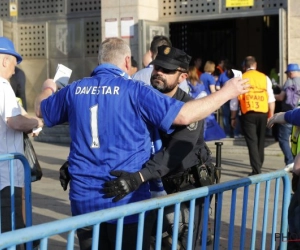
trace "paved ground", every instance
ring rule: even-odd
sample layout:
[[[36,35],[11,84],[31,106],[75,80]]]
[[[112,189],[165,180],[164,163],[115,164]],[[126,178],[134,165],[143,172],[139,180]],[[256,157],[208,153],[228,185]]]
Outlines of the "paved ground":
[[[33,141],[34,146],[39,158],[44,173],[42,180],[32,184],[33,218],[33,223],[38,224],[65,218],[70,216],[70,209],[68,197],[68,192],[63,191],[58,180],[58,169],[64,162],[68,156],[69,148],[67,145],[61,145],[38,142]],[[243,153],[239,153],[231,154],[227,153],[222,155],[222,165],[223,169],[222,178],[222,182],[239,178],[247,177],[250,171],[248,155]],[[229,214],[231,201],[231,193],[224,194],[222,216],[221,242],[220,249],[227,249],[228,239]],[[283,168],[283,156],[266,156],[263,171],[266,172],[274,171]],[[240,199],[242,195],[239,191],[238,193],[236,219],[236,226],[234,230],[235,234],[234,249],[238,249],[240,230],[239,224],[242,207],[242,203]],[[66,235],[61,235],[49,239],[48,249],[55,250],[65,249]],[[250,244],[249,240],[252,224],[252,211],[249,211],[247,218],[247,239],[245,249],[249,249]],[[258,231],[261,231],[260,223],[262,220],[260,215],[258,225]],[[274,185],[271,185],[270,193],[272,194],[274,190]],[[262,249],[258,242],[255,249]],[[249,196],[249,203],[251,203],[252,196]],[[259,241],[260,236],[257,234],[257,241]],[[79,249],[76,241],[76,249]],[[260,193],[265,193],[264,190]],[[270,239],[270,232],[268,236]]]

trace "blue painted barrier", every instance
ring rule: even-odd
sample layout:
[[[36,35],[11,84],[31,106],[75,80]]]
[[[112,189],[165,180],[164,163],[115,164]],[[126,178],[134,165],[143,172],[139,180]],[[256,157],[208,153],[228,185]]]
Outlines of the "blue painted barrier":
[[[118,207],[99,211],[34,226],[10,232],[4,233],[0,235],[0,249],[7,249],[11,250],[15,249],[15,245],[21,244],[25,242],[41,239],[40,250],[46,250],[49,237],[67,232],[68,238],[66,249],[70,250],[74,248],[74,241],[77,228],[89,226],[93,226],[94,232],[93,236],[92,249],[98,249],[99,232],[100,224],[107,221],[116,219],[118,225],[116,237],[116,250],[121,250],[123,223],[124,217],[135,214],[139,214],[138,239],[137,244],[135,249],[142,249],[143,224],[146,211],[158,209],[158,217],[156,241],[155,249],[161,249],[162,227],[162,221],[164,208],[174,204],[175,215],[174,220],[173,236],[178,236],[178,224],[180,212],[180,204],[186,201],[190,201],[190,208],[189,225],[193,225],[193,212],[195,208],[195,200],[201,197],[205,197],[204,210],[202,244],[202,249],[206,249],[207,224],[209,213],[210,199],[213,194],[216,198],[216,211],[215,226],[214,249],[219,249],[220,245],[221,232],[222,212],[228,212],[230,220],[228,231],[228,245],[227,249],[255,249],[259,231],[257,228],[258,217],[258,213],[263,214],[261,234],[260,249],[266,249],[267,244],[266,239],[267,234],[271,234],[271,242],[268,242],[270,249],[275,249],[275,236],[278,231],[280,235],[287,235],[287,216],[290,199],[291,190],[289,177],[284,170],[263,174],[235,180],[166,196],[147,200]],[[253,208],[251,240],[246,238],[247,212]],[[229,211],[223,211],[222,206],[226,203],[222,200],[224,192],[231,192],[231,199]],[[234,231],[236,214],[241,213],[241,217],[240,234],[236,236]],[[243,206],[242,211],[236,211],[236,204],[239,191],[243,192],[242,202]],[[188,233],[188,245],[187,249],[191,249],[192,235],[193,226],[189,226]],[[269,193],[271,182],[275,183],[274,189],[273,206],[268,206],[271,202],[271,198]],[[271,232],[267,232],[268,217],[269,213],[272,208],[272,227]],[[265,184],[264,200],[260,199],[260,192],[262,184]],[[280,244],[280,250],[286,249],[288,243],[283,240]],[[177,241],[177,237],[173,237],[173,242],[172,249],[176,249]],[[249,198],[254,187],[255,189],[253,200]],[[279,204],[279,199],[280,191],[282,196],[282,203]],[[283,183],[283,189],[280,189],[280,183],[281,179]],[[280,224],[279,229],[277,232],[277,224]],[[276,214],[281,209],[281,215]],[[247,240],[251,243],[246,246]],[[253,201],[253,207],[249,204]]]
[[[23,154],[17,153],[12,153],[10,154],[6,154],[0,155],[0,161],[9,161],[10,171],[10,179],[11,187],[10,185],[11,199],[11,220],[12,230],[15,230],[15,210],[14,183],[14,160],[19,160],[22,162],[24,169],[24,178],[25,200],[25,205],[26,223],[26,227],[28,227],[32,226],[32,213],[31,192],[31,169],[28,162],[26,158]],[[32,246],[32,242],[28,242],[26,245],[27,249],[31,250]],[[1,222],[0,224],[0,234],[1,232]],[[1,213],[1,205],[0,207],[0,215]],[[0,206],[1,204],[1,198],[0,200]],[[1,216],[0,218],[0,223],[1,221]]]

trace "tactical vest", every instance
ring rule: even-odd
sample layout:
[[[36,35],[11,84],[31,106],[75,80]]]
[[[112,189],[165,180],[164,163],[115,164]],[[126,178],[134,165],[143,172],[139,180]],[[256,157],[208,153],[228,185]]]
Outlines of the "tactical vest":
[[[266,113],[268,112],[268,101],[267,84],[267,80],[265,75],[255,70],[250,70],[246,72],[242,75],[243,80],[245,78],[249,79],[250,88],[249,92],[242,95],[239,95],[238,97],[240,104],[242,113],[245,114],[250,111]]]

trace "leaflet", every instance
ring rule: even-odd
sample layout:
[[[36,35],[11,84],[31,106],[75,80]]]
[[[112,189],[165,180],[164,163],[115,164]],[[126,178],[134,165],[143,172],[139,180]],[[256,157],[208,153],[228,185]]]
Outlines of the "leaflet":
[[[34,133],[35,134],[40,132],[41,130],[42,132],[42,127],[37,127],[39,128],[33,128],[32,133]]]
[[[237,77],[242,78],[242,72],[238,70],[232,69],[231,69],[234,75],[234,77]]]
[[[60,88],[64,88],[68,83],[71,75],[72,74],[72,70],[69,68],[61,64],[58,64],[56,71],[56,73],[54,77],[54,81]]]

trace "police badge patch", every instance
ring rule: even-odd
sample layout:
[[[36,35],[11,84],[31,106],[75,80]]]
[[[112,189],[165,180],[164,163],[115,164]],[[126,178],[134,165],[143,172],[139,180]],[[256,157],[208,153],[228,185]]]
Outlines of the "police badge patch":
[[[196,130],[198,126],[198,122],[194,122],[194,123],[189,124],[187,127],[188,130],[192,131]]]
[[[170,53],[171,49],[170,47],[166,47],[164,51],[165,56],[166,55]]]

